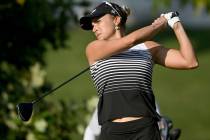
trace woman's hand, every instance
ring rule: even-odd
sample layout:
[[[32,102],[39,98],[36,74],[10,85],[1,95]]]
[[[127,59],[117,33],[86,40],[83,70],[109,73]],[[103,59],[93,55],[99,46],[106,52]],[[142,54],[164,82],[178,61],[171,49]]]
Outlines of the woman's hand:
[[[159,28],[161,30],[166,28],[167,26],[167,19],[162,16],[159,17],[153,21],[152,26],[155,28]]]
[[[169,12],[165,14],[161,14],[161,16],[165,18],[166,19],[167,19],[168,24],[173,30],[174,28],[176,23],[179,22],[180,22],[180,20],[178,16],[179,16],[179,13],[177,12]]]

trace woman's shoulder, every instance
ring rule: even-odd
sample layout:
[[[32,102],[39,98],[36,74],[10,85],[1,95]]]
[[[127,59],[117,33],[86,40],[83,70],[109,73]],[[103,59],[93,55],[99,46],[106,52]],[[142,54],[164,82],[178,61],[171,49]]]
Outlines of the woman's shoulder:
[[[161,44],[157,42],[153,41],[147,41],[143,43],[145,44],[145,45],[148,49],[152,56],[152,58],[155,62],[157,58],[157,56],[158,56],[161,49],[163,48]]]
[[[159,47],[162,46],[160,43],[156,42],[151,40],[152,41],[148,41],[144,42],[144,45],[149,49],[154,49]]]
[[[98,40],[94,40],[90,42],[89,42],[86,47],[87,49],[92,48],[96,46],[100,43],[104,41]]]
[[[89,64],[93,64],[96,60],[99,60],[94,57],[96,56],[100,56],[101,51],[102,47],[99,46],[105,46],[106,44],[106,40],[93,40],[95,41],[91,41],[88,45],[87,43],[86,50],[86,56],[89,62]]]

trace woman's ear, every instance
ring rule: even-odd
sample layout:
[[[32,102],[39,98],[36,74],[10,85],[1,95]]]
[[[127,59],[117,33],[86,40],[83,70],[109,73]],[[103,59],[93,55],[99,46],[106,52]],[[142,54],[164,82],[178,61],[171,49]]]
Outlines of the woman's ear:
[[[117,16],[114,17],[114,22],[115,26],[119,26],[121,21],[121,17]]]

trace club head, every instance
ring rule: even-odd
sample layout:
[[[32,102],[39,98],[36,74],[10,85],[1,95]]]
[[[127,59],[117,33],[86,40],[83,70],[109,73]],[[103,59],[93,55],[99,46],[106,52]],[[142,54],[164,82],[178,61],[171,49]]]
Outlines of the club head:
[[[17,110],[18,114],[22,121],[28,121],[30,118],[32,114],[33,110],[33,103],[21,103],[16,106],[17,108]]]

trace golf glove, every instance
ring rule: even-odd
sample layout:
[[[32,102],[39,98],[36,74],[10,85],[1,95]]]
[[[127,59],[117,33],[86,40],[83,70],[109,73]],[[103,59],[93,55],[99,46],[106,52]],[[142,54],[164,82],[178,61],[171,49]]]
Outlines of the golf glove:
[[[180,20],[178,16],[179,15],[178,12],[168,12],[170,13],[162,14],[160,15],[163,16],[167,19],[168,23],[169,26],[173,29],[175,23],[180,22]]]

